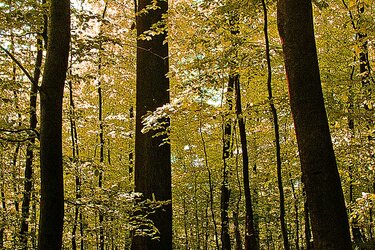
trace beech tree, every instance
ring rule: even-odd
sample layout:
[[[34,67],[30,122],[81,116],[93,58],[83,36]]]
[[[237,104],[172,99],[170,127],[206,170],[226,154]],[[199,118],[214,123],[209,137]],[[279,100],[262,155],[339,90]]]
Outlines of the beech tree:
[[[51,0],[50,3],[48,23],[48,35],[47,52],[43,75],[43,80],[40,88],[41,108],[40,148],[41,188],[39,236],[38,249],[42,250],[53,249],[61,249],[62,245],[62,238],[64,211],[64,198],[62,154],[62,107],[63,93],[66,76],[68,61],[70,38],[70,0]]]
[[[164,249],[162,250],[172,249],[172,219],[171,190],[171,167],[170,144],[164,140],[166,139],[165,131],[150,131],[142,133],[144,116],[169,102],[169,80],[166,75],[169,68],[167,35],[165,27],[164,18],[168,9],[168,1],[162,1],[140,0],[138,3],[138,14],[136,20],[136,26],[138,38],[137,43],[136,91],[135,168],[135,191],[142,193],[143,198],[153,201],[161,201],[169,203],[155,210],[149,217],[159,231],[158,235],[159,239],[152,239],[152,236],[138,236],[137,231],[132,243],[132,249]],[[168,118],[161,122],[166,126],[163,130],[167,130],[169,124]],[[159,133],[164,133],[164,135],[156,135]]]
[[[116,0],[71,1],[71,45],[62,116],[62,159],[64,178],[64,229],[62,235],[62,249],[132,249],[153,249],[246,249],[312,249],[317,246],[316,223],[311,223],[310,216],[317,211],[311,204],[311,187],[307,202],[285,75],[283,54],[276,22],[276,1],[204,0],[189,0],[168,1],[168,12],[160,18],[161,6],[166,0],[141,1],[148,5],[142,10],[137,6],[137,16],[141,21],[153,18],[137,35],[134,6],[140,1]],[[375,5],[370,0],[318,1],[313,1],[314,28],[324,101],[344,197],[347,205],[353,248],[374,249],[375,196],[374,191],[374,161],[375,143],[373,131],[374,47],[371,41],[375,34],[373,14]],[[37,249],[40,208],[40,118],[38,85],[33,83],[39,74],[42,82],[47,36],[43,28],[50,1],[40,0],[5,0],[0,5],[0,249]],[[172,170],[173,244],[163,247],[163,225],[170,227],[170,218],[162,210],[169,207],[170,198],[160,198],[160,188],[170,180],[162,175],[170,171],[169,166]],[[137,152],[135,152],[136,78],[136,60],[137,48],[141,64],[138,68],[138,103],[144,103],[142,112],[138,111]],[[168,54],[157,49],[165,38],[165,21],[168,21]],[[45,157],[46,135],[42,138],[42,157]],[[59,165],[56,157],[48,161],[48,167]],[[288,19],[301,12],[299,8],[287,14]],[[306,61],[305,65],[296,60],[295,66],[316,65]],[[324,188],[325,180],[321,180],[314,188]],[[305,78],[298,90],[312,77],[306,73]],[[58,148],[52,143],[48,143],[49,152]],[[304,32],[290,32],[306,39]],[[301,56],[307,54],[305,48],[297,50]],[[134,193],[134,175],[136,175],[136,191],[145,194]],[[51,218],[59,210],[49,209]],[[144,115],[143,134],[139,125]],[[137,156],[137,173],[132,169]],[[305,108],[306,102],[300,101],[301,105],[297,110]],[[42,200],[42,214],[47,210]],[[298,140],[304,134],[297,130]],[[253,211],[252,217],[249,208],[249,200]],[[43,181],[57,181],[43,177]],[[309,98],[317,92],[308,92]],[[43,101],[46,107],[46,89]],[[61,199],[55,204],[61,207]],[[315,228],[312,236],[311,225]]]
[[[308,0],[279,0],[278,5],[278,28],[283,48],[284,58],[290,97],[290,104],[294,121],[303,177],[302,178],[306,191],[308,206],[310,210],[311,222],[314,241],[314,249],[351,249],[351,245],[348,222],[344,199],[332,144],[330,134],[321,85],[319,68],[313,26],[312,3]]]

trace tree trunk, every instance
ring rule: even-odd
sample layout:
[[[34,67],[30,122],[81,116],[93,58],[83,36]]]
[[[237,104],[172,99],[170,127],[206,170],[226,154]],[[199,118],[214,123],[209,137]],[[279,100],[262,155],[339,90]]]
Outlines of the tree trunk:
[[[104,146],[105,142],[104,137],[104,132],[103,105],[102,84],[101,80],[102,74],[102,60],[103,46],[102,41],[99,42],[98,61],[98,110],[99,132],[99,146],[100,150],[99,155],[99,161],[100,167],[98,179],[98,185],[99,189],[103,189],[103,175],[104,169],[100,169],[104,166]],[[103,212],[99,209],[99,249],[104,250],[105,248],[104,223],[104,217]],[[107,2],[106,0],[103,12],[101,17],[104,20],[107,10]],[[102,23],[101,23],[99,35],[100,37],[102,34]]]
[[[274,103],[272,89],[272,70],[271,65],[270,50],[268,32],[268,19],[267,8],[265,0],[261,0],[264,14],[264,31],[266,51],[267,69],[267,80],[268,98],[273,119],[273,123],[275,135],[276,160],[277,166],[277,175],[279,194],[280,206],[279,208],[280,212],[279,216],[280,220],[280,225],[283,238],[284,249],[288,250],[290,249],[288,237],[288,233],[286,224],[285,219],[285,203],[283,186],[282,177],[282,172],[281,151],[280,140],[279,125],[277,111]]]
[[[304,200],[304,220],[305,224],[304,226],[306,245],[306,250],[312,250],[313,248],[311,240],[311,234],[310,223],[309,210],[307,202],[306,194],[305,190],[303,190]]]
[[[293,198],[294,200],[295,221],[296,235],[295,242],[296,250],[298,250],[300,249],[299,244],[299,230],[300,226],[299,219],[299,211],[298,206],[299,202],[297,197],[296,192],[292,178],[292,176],[290,172],[289,174],[289,178],[291,186]]]
[[[205,139],[203,135],[202,128],[202,119],[203,118],[199,117],[199,131],[202,144],[203,148],[204,156],[205,168],[206,166],[208,176],[209,192],[209,200],[211,216],[213,224],[214,234],[214,239],[216,244],[216,248],[219,249],[219,241],[217,232],[217,228],[215,216],[214,205],[214,189],[212,177],[212,172],[208,163],[208,156],[206,144]],[[206,230],[206,235],[208,239],[208,230]],[[206,240],[205,243],[207,245],[208,240]],[[207,209],[206,207],[206,211],[207,213]],[[208,225],[206,228],[208,229]]]
[[[253,210],[252,205],[250,184],[249,165],[249,160],[247,148],[247,141],[246,130],[244,120],[242,114],[242,107],[240,87],[239,75],[235,75],[234,83],[236,100],[236,113],[238,122],[240,137],[242,151],[243,163],[243,175],[244,189],[246,217],[245,236],[245,250],[255,250],[259,249],[258,238],[258,234],[255,229],[254,225]]]
[[[289,88],[290,101],[295,127],[303,177],[306,190],[308,206],[310,210],[312,228],[314,240],[314,249],[351,249],[351,245],[347,215],[339,176],[329,130],[327,117],[324,105],[314,34],[312,9],[311,0],[278,0],[278,27],[283,46],[285,65]]]
[[[133,239],[132,246],[133,250],[139,249],[148,250],[146,249],[165,250],[172,249],[172,209],[171,200],[172,196],[171,191],[171,167],[170,144],[164,142],[166,135],[155,136],[158,131],[150,131],[146,133],[142,133],[142,118],[149,112],[155,111],[159,107],[169,103],[169,80],[166,75],[169,69],[168,50],[168,45],[165,41],[166,37],[166,30],[157,35],[153,36],[151,40],[137,39],[137,64],[136,69],[137,73],[136,88],[136,127],[135,150],[135,191],[143,194],[144,198],[159,201],[169,201],[169,203],[158,209],[149,217],[159,231],[160,240],[152,240],[151,237],[141,237],[136,235]],[[136,26],[138,36],[142,35],[145,31],[149,30],[152,25],[158,22],[163,22],[163,15],[167,14],[168,6],[168,1],[157,1],[158,8],[150,10],[137,16]],[[147,5],[151,5],[155,1],[147,0],[138,0],[138,13],[145,9]],[[169,119],[163,119],[166,130],[169,125]]]
[[[4,236],[5,231],[6,219],[4,216],[1,216],[2,222],[1,220],[0,231],[0,249],[3,249],[4,247]],[[1,206],[1,212],[3,215],[7,214],[6,201],[4,187],[3,182],[1,185]],[[1,171],[1,179],[4,180],[4,176],[2,170]]]
[[[77,202],[82,198],[81,191],[81,179],[79,165],[80,161],[79,156],[78,135],[77,133],[76,120],[75,105],[73,97],[73,88],[72,83],[73,82],[69,81],[69,102],[70,114],[69,118],[70,122],[70,128],[72,144],[71,146],[72,154],[72,161],[75,166],[75,196]],[[72,249],[75,250],[77,249],[77,226],[79,226],[80,231],[81,235],[80,244],[80,249],[84,248],[83,236],[82,227],[83,227],[82,220],[82,211],[80,211],[80,205],[76,204],[74,210],[74,217],[72,233]]]
[[[229,171],[228,166],[229,168],[228,161],[231,156],[231,148],[232,126],[232,120],[231,115],[233,99],[234,80],[235,78],[231,75],[229,78],[227,90],[226,95],[226,99],[228,111],[228,115],[224,115],[223,136],[223,150],[222,154],[223,164],[223,178],[221,186],[221,234],[222,250],[230,250],[231,246],[229,230],[229,218],[228,213],[230,196],[229,179],[228,175]]]
[[[34,156],[35,138],[31,138],[27,145],[26,154],[26,160],[24,176],[24,190],[22,204],[22,213],[20,235],[21,249],[26,250],[28,241],[27,235],[29,226],[28,222],[30,211],[31,193],[33,184],[32,180],[33,174],[33,162]],[[31,84],[29,102],[29,107],[30,111],[29,118],[29,128],[32,132],[36,130],[37,122],[37,116],[36,112],[37,106],[37,85],[39,81],[41,73],[41,69],[43,57],[43,42],[42,38],[37,37],[37,55],[35,61],[34,71],[33,78],[34,82]],[[43,33],[46,32],[47,27],[43,27]]]
[[[46,60],[40,94],[41,100],[41,121],[40,144],[41,191],[40,213],[38,250],[61,249],[62,245],[62,233],[63,227],[64,205],[63,170],[62,161],[62,104],[64,85],[67,70],[70,38],[70,0],[50,0],[48,28],[48,40]]]

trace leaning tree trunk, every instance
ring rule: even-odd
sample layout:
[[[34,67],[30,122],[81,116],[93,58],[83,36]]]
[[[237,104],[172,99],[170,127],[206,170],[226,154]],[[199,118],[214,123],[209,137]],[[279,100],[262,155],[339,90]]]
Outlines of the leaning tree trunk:
[[[172,206],[170,201],[172,197],[171,186],[171,168],[170,147],[170,143],[165,143],[166,135],[155,136],[159,131],[150,131],[142,134],[142,119],[149,112],[155,111],[159,107],[169,103],[169,80],[166,75],[169,69],[168,50],[168,45],[166,39],[167,31],[165,30],[153,36],[151,40],[145,39],[137,39],[136,94],[136,127],[135,150],[135,191],[142,193],[144,198],[157,201],[168,202],[148,217],[154,224],[159,231],[158,235],[160,238],[156,240],[151,237],[134,236],[132,244],[132,250],[140,249],[147,250],[147,249],[164,250],[172,249]],[[168,2],[164,1],[138,0],[138,14],[136,22],[137,32],[138,37],[146,31],[150,30],[152,25],[158,23],[162,23],[165,21],[163,17],[167,13],[168,7]],[[147,5],[155,4],[157,8],[144,11]],[[162,119],[166,130],[169,125],[169,119]]]
[[[62,106],[64,85],[67,71],[69,49],[70,37],[70,0],[50,0],[48,28],[48,39],[47,52],[42,84],[40,89],[41,107],[40,157],[41,179],[41,194],[40,211],[39,234],[38,250],[61,249],[62,243],[62,239],[64,208],[63,169],[62,160]]]
[[[314,249],[351,249],[351,245],[348,222],[344,199],[329,130],[327,117],[324,105],[313,26],[312,3],[308,0],[278,0],[278,27],[283,46],[284,58],[289,88],[290,103],[294,121],[301,164],[303,179],[306,190],[308,206],[310,210],[312,229],[314,240]]]

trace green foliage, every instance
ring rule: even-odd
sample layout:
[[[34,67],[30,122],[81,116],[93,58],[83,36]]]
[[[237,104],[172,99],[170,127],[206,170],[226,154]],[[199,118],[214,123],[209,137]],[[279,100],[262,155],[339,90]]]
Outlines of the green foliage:
[[[282,240],[279,222],[279,204],[272,118],[267,97],[265,50],[263,28],[263,15],[259,1],[181,1],[170,1],[169,13],[164,23],[157,23],[139,39],[152,39],[152,35],[168,31],[170,58],[171,103],[160,108],[145,119],[145,129],[159,128],[161,118],[171,118],[171,127],[168,133],[172,151],[174,249],[215,249],[215,227],[220,236],[220,187],[222,180],[222,127],[225,120],[235,120],[234,110],[228,110],[226,97],[228,76],[238,72],[241,81],[243,114],[246,123],[256,221],[260,236],[261,249],[282,249]],[[79,247],[82,241],[87,249],[94,249],[98,243],[99,228],[98,213],[104,214],[105,243],[109,247],[129,248],[133,231],[157,235],[157,231],[141,211],[151,212],[164,205],[149,201],[143,203],[135,202],[133,191],[134,128],[136,33],[132,28],[135,18],[133,1],[107,1],[107,14],[103,17],[103,1],[75,1],[72,6],[72,43],[68,79],[71,84],[74,107],[70,103],[68,83],[65,90],[64,107],[63,143],[65,182],[65,212],[64,247],[71,250],[74,225],[78,226],[75,236]],[[371,70],[368,85],[362,86],[363,75],[360,71],[360,57],[366,41],[370,69],[374,68],[374,5],[369,1],[345,1],[347,9],[341,0],[314,1],[315,30],[323,88],[333,142],[351,222],[357,224],[370,246],[374,231],[374,150],[373,74]],[[28,131],[28,105],[30,82],[14,62],[1,50],[0,57],[0,241],[4,249],[17,249],[21,215],[25,153],[29,137],[38,135],[37,131]],[[274,100],[279,116],[284,189],[286,204],[286,219],[291,245],[299,239],[299,247],[305,246],[304,223],[304,199],[296,141],[288,101],[288,94],[282,61],[282,52],[276,26],[276,2],[271,0],[268,5]],[[36,1],[13,1],[0,4],[0,45],[13,54],[29,72],[33,72],[36,50],[36,37],[40,36],[45,8]],[[229,209],[230,231],[233,247],[235,243],[234,213],[238,213],[239,228],[243,239],[245,218],[242,176],[242,159],[238,132],[236,127],[232,137],[233,154],[229,160],[229,185],[231,192]],[[28,246],[32,249],[36,246],[39,204],[38,140],[35,146],[34,174]],[[104,162],[100,163],[99,156],[98,85],[99,81],[103,92]],[[79,154],[73,154],[72,124],[74,120]],[[99,174],[103,176],[103,188],[98,187]],[[366,37],[358,40],[358,33],[366,33]],[[349,127],[350,120],[354,120],[354,128]],[[209,200],[211,188],[213,192],[213,201]],[[76,218],[76,207],[82,216]],[[358,10],[363,5],[364,13]]]

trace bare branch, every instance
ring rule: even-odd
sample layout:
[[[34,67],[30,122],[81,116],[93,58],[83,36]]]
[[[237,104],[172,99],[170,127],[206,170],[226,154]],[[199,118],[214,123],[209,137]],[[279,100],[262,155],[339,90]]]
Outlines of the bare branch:
[[[20,68],[24,73],[33,85],[35,85],[38,90],[39,90],[39,87],[37,83],[33,78],[29,72],[23,66],[19,60],[10,52],[5,48],[0,45],[0,49],[4,51]]]

